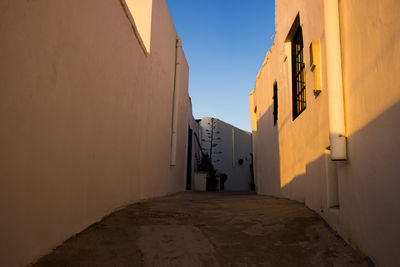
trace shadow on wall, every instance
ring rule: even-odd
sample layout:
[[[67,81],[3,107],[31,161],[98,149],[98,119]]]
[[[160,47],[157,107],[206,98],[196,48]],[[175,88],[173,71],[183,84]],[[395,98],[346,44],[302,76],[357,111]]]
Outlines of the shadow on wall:
[[[291,199],[304,203],[315,211],[319,212],[323,210],[322,203],[321,201],[317,202],[313,201],[316,199],[320,200],[322,197],[323,183],[325,177],[325,169],[324,167],[326,159],[325,155],[321,155],[321,156],[306,165],[306,172],[298,175],[290,179],[290,182],[285,185],[281,188],[282,192],[281,191],[282,196]]]
[[[398,188],[400,188],[399,169],[398,164],[400,160],[399,152],[400,146],[400,101],[389,108],[352,135],[348,137],[348,150],[349,160],[345,162],[333,162],[329,159],[329,155],[324,154],[312,161],[306,164],[306,173],[293,177],[289,183],[282,187],[282,195],[300,201],[304,200],[305,204],[329,221],[330,225],[335,229],[354,247],[368,254],[372,251],[379,251],[373,256],[380,258],[372,260],[383,263],[388,259],[396,258],[398,241],[400,237],[400,232],[398,228],[400,224]],[[332,184],[332,173],[329,168],[332,163],[336,166],[333,175],[336,175],[337,182],[336,186]],[[332,217],[331,208],[337,208],[337,215]],[[278,184],[280,180],[275,178],[270,184]],[[345,221],[351,222],[348,227],[342,228]],[[266,176],[270,179],[277,176]]]
[[[377,262],[383,265],[397,265],[397,262],[387,262],[388,259],[393,260],[398,258],[398,240],[400,240],[400,218],[399,207],[400,199],[399,195],[400,181],[399,165],[400,159],[400,101],[398,101],[373,120],[350,136],[348,140],[349,165],[338,169],[339,176],[344,178],[339,185],[339,190],[345,194],[340,198],[346,198],[346,203],[358,203],[357,214],[352,210],[344,210],[346,217],[351,218],[354,233],[360,224],[364,225],[361,236],[369,236],[365,251],[378,251],[379,258]],[[354,188],[357,188],[357,194],[352,193]]]
[[[400,124],[400,101],[389,108],[356,132],[348,137],[348,150],[349,158],[347,162],[338,162],[338,170],[342,176],[348,176],[354,175],[353,183],[357,181],[368,187],[380,197],[387,198],[391,191],[388,189],[400,186],[399,172],[393,170],[398,170],[399,155],[400,143],[399,139],[400,133],[400,127],[393,127]],[[299,184],[307,184],[304,192],[315,191],[321,186],[319,185],[313,186],[312,184],[319,181],[308,181],[306,177],[324,175],[325,155],[321,153],[321,156],[306,164],[306,174],[293,177],[289,183],[282,187],[282,190],[286,192],[293,192]],[[271,147],[268,151],[269,154],[272,147],[273,153],[279,153],[279,146],[275,144],[280,140],[278,136],[271,138]],[[365,177],[375,177],[376,179],[369,180]],[[378,192],[382,187],[386,187],[384,191]],[[392,199],[395,199],[396,194],[392,194]],[[268,176],[268,180],[276,176]],[[287,195],[292,198],[294,193]],[[348,186],[355,186],[355,184],[348,184]],[[280,164],[275,161],[274,165]],[[375,180],[379,178],[379,183]],[[376,160],[377,157],[382,160]],[[361,172],[366,175],[360,175]],[[274,183],[278,184],[278,180]],[[265,150],[268,148],[261,148]]]
[[[269,132],[268,128],[274,125],[273,118],[273,106],[270,106],[266,112],[257,120],[257,132],[263,132],[262,137],[270,141],[266,142],[260,142],[256,140],[257,144],[254,149],[256,154],[254,159],[257,169],[255,169],[257,181],[257,185],[258,191],[264,187],[265,191],[258,193],[277,196],[281,196],[281,185],[280,160],[279,137],[278,125],[273,126],[274,130]],[[268,164],[259,161],[258,153],[267,155],[265,158],[270,162]],[[265,177],[264,179],[260,179],[261,177]]]

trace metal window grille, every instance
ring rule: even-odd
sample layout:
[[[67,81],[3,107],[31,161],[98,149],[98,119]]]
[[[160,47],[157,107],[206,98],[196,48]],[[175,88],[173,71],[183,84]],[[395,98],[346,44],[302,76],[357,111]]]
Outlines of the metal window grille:
[[[299,26],[293,38],[291,43],[292,53],[292,92],[293,102],[292,100],[293,106],[293,120],[299,116],[306,108],[306,95],[305,72],[305,65],[304,60],[303,45],[302,28]]]
[[[278,90],[277,83],[274,83],[273,92],[273,111],[274,125],[276,125],[278,117]]]

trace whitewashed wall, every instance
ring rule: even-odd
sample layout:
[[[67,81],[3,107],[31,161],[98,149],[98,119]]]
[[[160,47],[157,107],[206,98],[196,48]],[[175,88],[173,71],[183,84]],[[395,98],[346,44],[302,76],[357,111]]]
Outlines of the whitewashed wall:
[[[400,183],[398,167],[400,143],[400,91],[398,87],[400,76],[395,74],[400,70],[400,41],[399,36],[400,28],[396,18],[400,11],[400,2],[395,0],[369,1],[359,1],[355,0],[339,1],[341,57],[342,62],[348,161],[331,162],[326,148],[330,147],[328,105],[326,43],[324,28],[324,3],[333,0],[300,1],[276,0],[276,32],[274,44],[268,53],[257,77],[255,87],[250,96],[250,107],[254,140],[255,168],[258,193],[289,198],[303,202],[309,207],[320,214],[339,234],[355,248],[371,258],[379,266],[398,266],[398,244],[400,237],[399,187]],[[290,51],[286,37],[298,13],[303,31],[307,108],[298,118],[292,120],[292,95]],[[318,38],[321,43],[322,92],[317,98],[312,92],[316,87],[313,73],[310,68],[310,42]],[[273,86],[276,81],[278,88],[278,123],[273,125]],[[336,194],[338,206],[332,207],[330,199]],[[332,178],[337,181],[336,190],[332,183]]]
[[[172,114],[177,34],[167,6],[164,0],[153,0],[151,7],[151,36],[144,44],[135,26],[135,19],[124,6],[125,1],[95,1],[89,0],[45,1],[0,0],[0,185],[0,266],[19,266],[26,265],[45,254],[65,240],[120,207],[141,199],[160,196],[184,190],[187,150],[187,134],[189,121],[188,68],[183,52],[179,51],[182,60],[180,69],[178,95],[177,159],[175,167],[170,165]]]
[[[246,191],[250,190],[251,177],[250,170],[252,147],[252,142],[250,133],[233,126],[218,119],[214,119],[215,123],[214,136],[215,141],[212,142],[217,145],[213,148],[212,163],[218,172],[227,174],[228,178],[225,184],[225,191]],[[211,130],[211,117],[205,117],[199,122],[202,129],[202,146],[208,154],[210,150],[210,136],[208,136],[206,130]],[[239,164],[239,159],[243,159],[243,165]]]

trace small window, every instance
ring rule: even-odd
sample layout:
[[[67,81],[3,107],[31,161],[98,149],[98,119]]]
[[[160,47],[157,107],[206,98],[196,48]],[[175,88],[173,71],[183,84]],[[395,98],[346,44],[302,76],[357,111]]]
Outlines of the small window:
[[[291,42],[292,69],[292,92],[293,114],[293,120],[297,118],[306,108],[306,93],[305,72],[305,68],[303,48],[303,43],[302,28],[299,26],[296,31]]]
[[[274,125],[276,125],[278,118],[278,87],[276,82],[275,81],[273,88],[273,111]]]

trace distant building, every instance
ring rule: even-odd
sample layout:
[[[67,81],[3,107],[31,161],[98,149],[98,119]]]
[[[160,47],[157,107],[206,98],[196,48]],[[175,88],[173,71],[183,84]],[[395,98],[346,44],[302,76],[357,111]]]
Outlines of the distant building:
[[[338,0],[297,1],[276,0],[276,33],[274,43],[267,55],[257,78],[254,90],[250,93],[250,106],[253,136],[255,174],[258,193],[288,198],[303,202],[319,214],[349,243],[380,266],[397,266],[400,235],[400,196],[398,192],[400,186],[399,171],[400,153],[400,76],[396,73],[400,72],[400,27],[398,16],[400,12],[400,2],[393,0],[372,1]]]
[[[199,121],[199,137],[202,149],[204,153],[211,157],[211,162],[218,174],[227,174],[227,179],[222,188],[219,185],[218,190],[223,189],[225,191],[250,191],[253,183],[251,174],[252,154],[252,146],[251,133],[247,132],[215,118],[205,117]]]
[[[0,6],[0,148],[0,266],[26,266],[65,240],[118,208],[138,200],[179,192],[185,189],[185,175],[192,165],[188,161],[188,129],[191,122],[191,104],[188,94],[188,65],[167,6],[164,0],[143,1],[139,0],[95,1],[80,0],[56,1],[26,1],[2,0]]]

